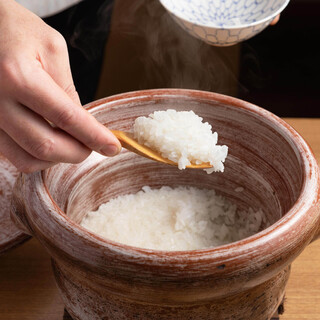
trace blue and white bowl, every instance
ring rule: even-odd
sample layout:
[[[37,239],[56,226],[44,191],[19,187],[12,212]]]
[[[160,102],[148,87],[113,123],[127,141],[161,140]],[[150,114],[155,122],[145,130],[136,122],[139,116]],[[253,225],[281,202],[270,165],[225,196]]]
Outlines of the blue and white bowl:
[[[290,0],[159,0],[162,4],[169,12],[176,21],[180,25],[192,35],[212,45],[221,46],[230,46],[250,38],[265,29],[276,16],[286,7]]]

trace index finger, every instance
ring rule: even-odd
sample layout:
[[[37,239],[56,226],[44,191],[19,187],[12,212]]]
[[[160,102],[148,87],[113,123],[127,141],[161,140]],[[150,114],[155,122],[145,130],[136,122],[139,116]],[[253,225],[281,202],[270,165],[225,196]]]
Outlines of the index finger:
[[[19,102],[51,122],[61,129],[65,131],[91,149],[105,155],[110,156],[117,154],[121,148],[121,144],[113,134],[104,126],[100,123],[86,110],[74,102],[63,89],[59,87],[53,79],[42,68],[34,68],[36,69],[31,76],[24,76],[23,85],[18,88],[16,95],[19,100]]]

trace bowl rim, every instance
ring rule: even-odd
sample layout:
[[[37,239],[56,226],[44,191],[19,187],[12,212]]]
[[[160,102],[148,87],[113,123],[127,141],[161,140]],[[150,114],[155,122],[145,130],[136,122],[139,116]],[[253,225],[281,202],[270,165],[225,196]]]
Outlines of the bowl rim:
[[[127,260],[136,263],[143,258],[150,263],[165,266],[169,263],[179,268],[186,263],[189,267],[193,266],[200,272],[199,262],[203,262],[208,265],[216,265],[218,269],[214,270],[220,273],[227,270],[220,270],[218,266],[227,261],[230,266],[246,269],[248,268],[248,260],[247,256],[249,252],[251,262],[261,263],[261,256],[270,254],[270,247],[274,249],[273,256],[278,257],[283,255],[292,261],[294,259],[290,253],[293,249],[296,257],[312,239],[315,234],[315,220],[319,220],[316,212],[310,212],[310,208],[320,201],[319,184],[319,167],[311,149],[301,136],[286,122],[267,110],[242,100],[217,93],[186,89],[151,89],[118,94],[97,100],[86,105],[86,109],[92,113],[98,112],[107,105],[111,107],[130,102],[148,100],[153,97],[169,98],[178,97],[220,102],[255,113],[282,129],[298,149],[304,171],[304,179],[300,194],[296,202],[284,216],[267,228],[247,238],[220,246],[204,249],[185,251],[170,251],[147,249],[127,245],[106,239],[91,232],[69,218],[58,206],[49,193],[45,180],[45,174],[46,170],[27,175],[31,183],[35,185],[35,191],[38,198],[54,223],[71,233],[83,242],[84,240],[88,242],[91,248],[111,252],[125,256]],[[302,232],[298,238],[295,233],[294,227],[301,227]],[[32,188],[28,188],[26,192],[31,192]],[[299,245],[303,240],[304,246]],[[187,271],[183,268],[183,272]]]
[[[230,26],[221,26],[212,22],[206,24],[193,22],[189,20],[188,20],[182,15],[172,11],[164,2],[166,2],[162,0],[160,0],[160,1],[163,6],[169,13],[177,18],[193,25],[205,28],[208,28],[224,30],[231,30],[240,29],[257,26],[258,25],[266,23],[268,24],[279,14],[285,9],[288,4],[289,4],[290,0],[285,0],[279,9],[275,11],[271,14],[264,18],[260,20],[249,23],[243,23],[237,24]]]

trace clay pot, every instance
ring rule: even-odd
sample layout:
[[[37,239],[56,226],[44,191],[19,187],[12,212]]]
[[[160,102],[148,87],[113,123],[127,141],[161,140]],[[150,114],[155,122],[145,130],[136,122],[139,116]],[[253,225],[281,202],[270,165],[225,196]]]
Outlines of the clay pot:
[[[224,319],[269,320],[283,299],[291,263],[320,232],[319,185],[319,169],[311,150],[302,138],[286,123],[267,111],[243,101],[212,93],[187,90],[168,90],[164,89],[122,94],[91,103],[87,107],[97,119],[112,129],[129,130],[136,117],[149,114],[154,111],[172,108],[179,110],[193,110],[211,124],[219,134],[219,143],[229,145],[229,155],[225,164],[225,172],[210,175],[198,170],[180,171],[173,167],[159,164],[135,155],[124,150],[119,156],[108,159],[94,153],[80,165],[61,164],[42,172],[20,176],[15,187],[12,214],[17,224],[40,241],[52,257],[54,274],[67,309],[74,319],[88,320],[101,319]],[[255,209],[262,208],[271,226],[244,240],[211,249],[180,252],[159,251],[136,248],[106,240],[82,228],[78,224],[87,211],[96,209],[102,203],[115,196],[138,191],[144,184],[153,187],[187,185],[205,188],[213,188],[243,209],[249,206]],[[245,188],[238,193],[239,187]]]

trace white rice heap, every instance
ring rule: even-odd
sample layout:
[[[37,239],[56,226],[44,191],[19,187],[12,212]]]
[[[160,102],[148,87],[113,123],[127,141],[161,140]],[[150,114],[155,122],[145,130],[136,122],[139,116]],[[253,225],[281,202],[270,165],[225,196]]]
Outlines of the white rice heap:
[[[212,127],[208,122],[203,123],[201,118],[192,111],[178,111],[171,109],[165,111],[157,111],[147,117],[140,117],[136,119],[133,128],[134,137],[139,143],[149,147],[153,150],[157,151],[165,158],[177,163],[180,170],[186,168],[191,162],[195,164],[210,163],[214,168],[204,169],[208,173],[220,171],[224,171],[224,162],[227,156],[228,151],[228,147],[224,145],[222,146],[216,145],[218,140],[218,135],[216,132],[212,133]]]
[[[142,248],[173,251],[201,249],[220,245],[236,241],[252,235],[261,230],[262,226],[266,226],[266,218],[261,210],[255,211],[251,208],[247,211],[239,211],[236,206],[222,197],[217,195],[214,190],[199,189],[191,187],[178,187],[173,189],[169,187],[163,187],[159,189],[152,189],[147,186],[137,193],[120,196],[100,206],[97,211],[88,213],[81,223],[82,226],[103,237],[125,244]]]

